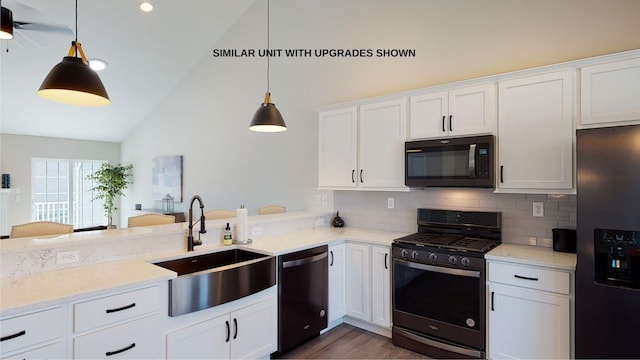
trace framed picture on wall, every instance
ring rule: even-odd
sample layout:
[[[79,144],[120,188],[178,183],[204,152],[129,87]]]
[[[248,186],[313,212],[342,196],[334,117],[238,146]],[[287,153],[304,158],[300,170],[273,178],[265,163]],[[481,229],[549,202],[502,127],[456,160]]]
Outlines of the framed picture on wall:
[[[152,182],[153,200],[162,200],[168,193],[172,196],[175,202],[182,202],[182,170],[183,156],[179,155],[179,156],[155,157],[152,161]]]

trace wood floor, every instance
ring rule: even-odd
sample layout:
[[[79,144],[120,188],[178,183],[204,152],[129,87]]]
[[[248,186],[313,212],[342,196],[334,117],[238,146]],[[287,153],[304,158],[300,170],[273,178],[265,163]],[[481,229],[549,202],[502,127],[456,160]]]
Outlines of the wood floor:
[[[389,338],[363,330],[348,324],[342,324],[329,331],[280,356],[281,359],[428,359],[428,357],[403,348],[394,346]]]

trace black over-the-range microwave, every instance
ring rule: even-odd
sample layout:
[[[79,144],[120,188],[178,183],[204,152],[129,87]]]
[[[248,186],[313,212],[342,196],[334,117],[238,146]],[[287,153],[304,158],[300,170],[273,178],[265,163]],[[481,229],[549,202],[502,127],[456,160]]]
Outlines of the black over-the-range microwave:
[[[441,139],[409,141],[405,143],[405,185],[412,187],[465,187],[494,188],[494,167],[495,151],[493,135],[479,136]]]

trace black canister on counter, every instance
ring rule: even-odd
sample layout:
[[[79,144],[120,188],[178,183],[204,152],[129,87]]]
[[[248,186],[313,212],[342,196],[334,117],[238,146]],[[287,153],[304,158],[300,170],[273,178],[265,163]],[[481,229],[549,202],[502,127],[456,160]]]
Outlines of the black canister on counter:
[[[339,216],[339,212],[337,212],[335,217],[334,217],[332,221],[332,225],[335,227],[344,227],[345,224],[343,219]]]
[[[11,188],[10,187],[10,174],[3,174],[1,175],[2,179],[2,188],[7,189]]]
[[[572,253],[576,253],[576,230],[573,229],[557,228],[552,229],[553,239],[553,250],[559,252]]]

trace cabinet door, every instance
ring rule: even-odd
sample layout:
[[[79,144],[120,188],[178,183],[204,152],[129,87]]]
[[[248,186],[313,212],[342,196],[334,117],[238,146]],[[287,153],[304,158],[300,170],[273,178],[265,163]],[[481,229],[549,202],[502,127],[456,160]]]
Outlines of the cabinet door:
[[[503,81],[499,82],[499,126],[498,146],[499,150],[498,185],[500,189],[514,189],[527,190],[536,189],[546,191],[551,189],[570,190],[573,186],[573,171],[572,167],[573,157],[573,74],[571,70],[537,76]]]
[[[489,283],[489,322],[488,326],[489,354],[489,359],[570,359],[570,312],[569,297],[515,287],[499,285]]]
[[[277,350],[277,303],[275,297],[241,309],[230,314],[231,330],[231,348],[230,355],[231,359],[254,359],[266,356]]]
[[[372,320],[374,324],[387,328],[391,328],[391,290],[390,251],[390,247],[371,246],[371,257],[372,261],[371,266],[372,279],[371,284]]]
[[[640,85],[640,58],[631,59],[590,66],[586,66],[581,69],[581,125],[589,125],[605,124],[633,120],[640,121]]]
[[[404,188],[404,143],[406,139],[406,98],[372,104],[362,105],[360,109],[359,132],[360,136],[359,141],[359,186],[363,188]]]
[[[210,319],[194,325],[168,333],[166,337],[167,355],[167,359],[228,359],[231,339],[231,326],[228,315],[224,315],[216,318]]]
[[[345,253],[346,245],[343,244],[329,246],[329,268],[329,291],[328,322],[330,323],[342,317],[346,314],[345,292]]]
[[[484,85],[474,86],[451,90],[449,92],[449,117],[446,122],[446,127],[448,127],[449,135],[454,136],[485,134],[490,134],[495,132],[496,107],[497,107],[495,96],[496,90],[494,84],[482,84]]]
[[[319,113],[319,187],[330,187],[355,188],[357,185],[357,138],[358,134],[357,129],[357,107],[348,107],[348,108],[324,112]]]
[[[370,246],[363,244],[348,243],[346,248],[347,252],[346,289],[346,306],[347,304],[346,315],[369,322],[371,321],[370,300]]]
[[[449,113],[448,102],[448,91],[444,91],[412,96],[410,99],[410,138],[415,139],[430,138],[446,136],[448,133],[448,117]]]

